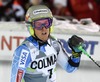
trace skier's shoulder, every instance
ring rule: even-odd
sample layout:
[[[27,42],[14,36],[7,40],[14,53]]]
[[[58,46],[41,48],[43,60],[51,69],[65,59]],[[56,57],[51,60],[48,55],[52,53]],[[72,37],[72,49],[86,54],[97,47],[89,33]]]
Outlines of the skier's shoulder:
[[[51,35],[50,34],[50,39],[53,41],[57,42],[59,40],[57,38]]]
[[[16,49],[15,52],[19,52],[19,53],[23,50],[29,51],[28,47],[27,47],[26,43],[30,41],[27,40],[31,37],[27,37]]]
[[[26,45],[22,44],[16,48],[15,51],[17,53],[21,53],[23,51],[29,52],[29,50]]]
[[[14,52],[14,55],[18,54],[16,55],[19,56],[23,53],[26,54],[30,54],[31,53],[30,46],[31,44],[33,47],[33,43],[31,42],[34,42],[31,36],[29,37],[28,37],[21,43],[22,44],[18,46]]]
[[[58,54],[60,50],[58,39],[53,36],[50,36],[51,43],[54,48],[57,52]]]

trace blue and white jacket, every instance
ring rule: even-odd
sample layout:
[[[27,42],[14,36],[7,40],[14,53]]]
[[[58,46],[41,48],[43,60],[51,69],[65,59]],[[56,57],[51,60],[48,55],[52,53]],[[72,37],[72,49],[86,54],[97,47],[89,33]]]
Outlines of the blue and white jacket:
[[[16,50],[15,50],[13,59],[12,64],[11,78],[10,82],[56,82],[56,65],[57,63],[65,70],[70,73],[71,72],[72,72],[78,68],[80,60],[80,58],[73,58],[71,55],[69,58],[61,43],[57,40],[51,37],[50,37],[46,43],[40,46],[39,47],[39,43],[36,39],[31,36],[27,38],[26,39]]]

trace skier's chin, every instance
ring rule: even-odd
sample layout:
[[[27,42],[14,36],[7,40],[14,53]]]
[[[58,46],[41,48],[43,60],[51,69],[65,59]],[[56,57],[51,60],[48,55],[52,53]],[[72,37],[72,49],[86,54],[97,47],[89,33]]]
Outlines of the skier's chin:
[[[44,42],[48,40],[48,37],[45,37],[45,36],[40,39]]]
[[[45,34],[41,34],[41,38],[40,39],[45,42],[46,41],[48,40],[48,36],[49,36],[46,32]]]

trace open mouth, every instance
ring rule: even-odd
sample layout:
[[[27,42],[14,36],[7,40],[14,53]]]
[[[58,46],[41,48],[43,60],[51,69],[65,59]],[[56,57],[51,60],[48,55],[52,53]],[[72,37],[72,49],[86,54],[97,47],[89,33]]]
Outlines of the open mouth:
[[[46,35],[48,33],[44,32],[43,31],[42,35]]]

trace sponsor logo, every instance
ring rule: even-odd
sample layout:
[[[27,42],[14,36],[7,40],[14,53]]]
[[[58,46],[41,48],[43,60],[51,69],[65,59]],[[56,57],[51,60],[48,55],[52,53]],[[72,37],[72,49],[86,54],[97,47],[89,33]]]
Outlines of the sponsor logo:
[[[86,44],[85,49],[85,50],[89,49],[89,53],[90,55],[94,55],[96,47],[97,45],[98,47],[99,43],[98,41],[85,41],[85,46]],[[68,46],[68,42],[66,40],[62,39],[59,40],[61,41],[63,46],[66,51],[70,54],[72,53],[72,51]]]
[[[21,82],[23,74],[23,70],[18,70],[16,82]]]
[[[19,67],[23,67],[24,69],[26,61],[28,57],[29,52],[25,50],[22,50],[20,57],[19,63]]]
[[[35,15],[42,13],[48,13],[48,10],[46,9],[37,9],[39,10],[34,10],[33,13]]]
[[[55,55],[51,55],[53,56],[45,57],[47,58],[38,59],[32,62],[31,65],[32,70],[33,69],[38,69],[36,68],[40,69],[45,68],[51,66],[55,64],[57,60],[57,56]]]

